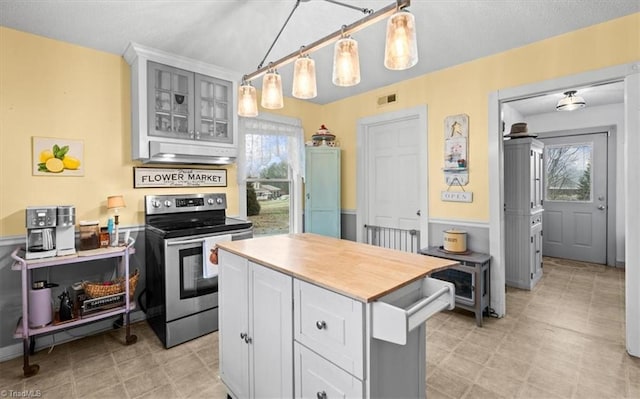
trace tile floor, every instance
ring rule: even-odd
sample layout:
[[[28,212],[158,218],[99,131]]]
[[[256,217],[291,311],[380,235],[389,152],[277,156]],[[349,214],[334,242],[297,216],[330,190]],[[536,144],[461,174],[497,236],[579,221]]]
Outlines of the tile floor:
[[[427,322],[427,394],[429,398],[640,398],[640,359],[627,356],[624,345],[624,271],[603,266],[545,258],[543,278],[533,291],[507,289],[507,316],[501,319],[485,318],[484,328],[477,328],[470,312],[447,312],[436,315]],[[165,350],[145,322],[131,326],[139,341],[128,347],[122,345],[123,331],[114,331],[96,335],[57,346],[50,353],[44,349],[32,357],[32,362],[41,365],[40,374],[27,379],[22,377],[22,357],[0,363],[0,393],[40,392],[44,398],[226,398],[226,393],[218,378],[217,332],[169,349]]]

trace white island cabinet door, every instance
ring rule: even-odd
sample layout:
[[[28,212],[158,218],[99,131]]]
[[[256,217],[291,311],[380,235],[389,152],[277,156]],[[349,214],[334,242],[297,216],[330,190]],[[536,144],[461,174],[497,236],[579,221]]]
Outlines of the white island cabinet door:
[[[249,335],[248,308],[248,262],[243,258],[219,249],[219,363],[220,377],[235,398],[249,398],[249,346],[245,339]]]
[[[249,355],[250,359],[249,363],[253,369],[252,384],[249,398],[274,398],[285,399],[293,397],[293,350],[292,281],[291,277],[268,268],[250,262],[250,311],[249,318],[251,339]]]

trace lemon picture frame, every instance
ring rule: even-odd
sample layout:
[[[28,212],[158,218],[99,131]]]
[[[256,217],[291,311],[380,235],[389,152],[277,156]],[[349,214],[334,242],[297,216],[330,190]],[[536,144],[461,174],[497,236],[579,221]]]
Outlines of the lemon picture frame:
[[[84,150],[84,145],[82,140],[77,140],[62,138],[38,137],[33,136],[32,139],[32,175],[37,176],[84,176],[84,171],[85,167],[83,154]]]

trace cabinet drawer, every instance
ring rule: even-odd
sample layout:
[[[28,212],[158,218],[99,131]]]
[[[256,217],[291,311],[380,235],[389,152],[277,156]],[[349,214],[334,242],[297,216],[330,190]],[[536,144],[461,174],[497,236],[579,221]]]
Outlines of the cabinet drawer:
[[[401,289],[394,293],[377,301],[372,303],[372,334],[374,338],[401,345],[406,345],[408,333],[423,323],[434,314],[445,309],[453,309],[455,305],[455,289],[452,283],[428,277],[425,278]]]
[[[327,399],[338,398],[363,398],[363,382],[359,379],[350,374],[296,342],[294,347],[295,367],[295,376],[294,381],[296,398],[323,398]]]
[[[345,370],[359,378],[363,378],[363,363],[364,333],[363,304],[350,298],[299,280],[294,280],[294,336],[295,340],[305,345]]]

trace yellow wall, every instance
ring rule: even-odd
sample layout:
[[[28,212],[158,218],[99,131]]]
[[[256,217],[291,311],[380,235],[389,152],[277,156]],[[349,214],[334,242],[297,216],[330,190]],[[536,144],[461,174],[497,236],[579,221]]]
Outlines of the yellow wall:
[[[130,68],[122,57],[0,27],[0,236],[24,234],[24,208],[28,205],[75,204],[78,220],[100,220],[103,226],[110,215],[105,204],[108,195],[123,194],[128,207],[120,212],[123,226],[143,224],[143,197],[147,194],[221,190],[229,195],[229,214],[236,214],[238,198],[236,166],[228,166],[228,187],[224,189],[132,189],[132,167],[139,164],[130,160]],[[323,106],[290,98],[285,98],[285,109],[273,113],[301,118],[307,140],[323,122],[337,134],[342,146],[342,208],[356,208],[356,123],[359,118],[424,104],[428,105],[429,185],[430,217],[488,220],[487,97],[491,91],[625,63],[640,59],[640,13],[629,16],[436,72]],[[443,129],[444,117],[465,112],[470,117],[470,140],[469,144],[470,182],[467,189],[474,192],[474,203],[466,204],[440,202],[439,192],[445,188],[441,172],[444,144]],[[81,177],[53,177],[31,176],[31,144],[33,136],[83,140],[85,174]],[[398,93],[399,102],[386,107],[376,106],[377,97],[391,92]]]
[[[625,17],[552,38],[519,48],[442,70],[323,106],[324,122],[338,135],[343,149],[342,158],[342,208],[356,209],[356,146],[357,120],[363,117],[404,109],[426,104],[428,108],[429,190],[429,217],[439,218],[487,221],[489,216],[488,165],[488,95],[493,91],[630,62],[640,60],[640,13]],[[441,169],[444,163],[444,117],[463,113],[469,115],[469,184],[464,189],[473,192],[473,203],[441,202],[440,191],[447,189]],[[377,97],[397,92],[399,102],[380,107],[376,104]],[[418,62],[431,62],[428,58]],[[420,38],[420,40],[431,40],[434,38]]]
[[[122,226],[144,224],[144,195],[193,192],[227,192],[230,214],[238,214],[237,169],[235,165],[227,166],[228,188],[191,188],[133,189],[133,167],[142,164],[131,161],[130,124],[130,72],[128,64],[122,57],[6,28],[0,28],[0,236],[19,235],[25,232],[25,206],[74,204],[78,220],[100,220],[102,226],[112,214],[106,208],[106,199],[108,195],[123,194],[127,207],[119,211]],[[83,176],[32,176],[32,140],[33,136],[82,140],[84,145]],[[312,132],[319,126],[320,105],[287,98],[284,112],[302,119],[305,131]]]

